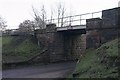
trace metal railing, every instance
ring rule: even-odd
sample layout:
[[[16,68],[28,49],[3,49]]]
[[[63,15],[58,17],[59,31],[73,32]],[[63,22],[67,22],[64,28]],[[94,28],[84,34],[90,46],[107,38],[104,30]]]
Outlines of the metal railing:
[[[102,14],[102,11],[97,11],[99,12],[95,12],[83,14],[78,15],[70,16],[59,18],[46,20],[46,22],[47,24],[54,23],[58,26],[56,27],[63,27],[67,26],[80,25],[86,25],[86,19],[95,18],[101,18]]]

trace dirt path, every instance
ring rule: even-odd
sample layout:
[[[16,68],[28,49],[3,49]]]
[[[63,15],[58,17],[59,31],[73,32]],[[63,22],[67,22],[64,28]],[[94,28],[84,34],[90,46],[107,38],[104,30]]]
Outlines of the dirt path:
[[[47,65],[35,66],[31,66],[19,68],[14,69],[4,70],[2,75],[4,79],[5,78],[64,78],[68,75],[67,74],[73,71],[75,67],[76,62],[64,62],[62,63],[55,63]]]

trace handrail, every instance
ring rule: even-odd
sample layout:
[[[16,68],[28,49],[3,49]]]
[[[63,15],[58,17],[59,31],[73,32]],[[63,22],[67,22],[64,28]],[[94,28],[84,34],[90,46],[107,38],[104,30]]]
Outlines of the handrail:
[[[98,11],[96,12],[88,13],[77,15],[69,16],[63,17],[52,19],[45,20],[47,24],[51,23],[55,23],[57,26],[58,27],[63,27],[67,25],[65,24],[70,25],[74,24],[72,23],[79,22],[75,24],[83,25],[83,22],[81,21],[85,21],[86,23],[86,19],[90,19],[88,18],[82,18],[82,17],[90,15],[90,18],[94,18],[94,15],[97,14],[101,14],[102,12],[103,11]],[[100,18],[102,17],[100,16],[99,16]],[[84,24],[86,24],[85,22]],[[79,19],[76,19],[77,18]]]
[[[85,15],[91,14],[94,13],[92,14],[99,13],[102,11],[98,11],[96,12],[88,13],[77,15],[72,16],[68,16],[60,18],[59,19],[72,17]],[[58,18],[54,18],[56,19],[49,19],[45,21],[55,20],[58,20]]]

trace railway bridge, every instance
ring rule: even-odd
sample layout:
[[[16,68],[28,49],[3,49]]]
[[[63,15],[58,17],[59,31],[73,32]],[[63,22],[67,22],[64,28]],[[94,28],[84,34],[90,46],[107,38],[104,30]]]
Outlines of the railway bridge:
[[[47,24],[45,29],[40,29],[35,31],[38,41],[38,43],[39,45],[47,48],[48,50],[44,55],[43,60],[46,60],[50,62],[54,62],[64,60],[74,60],[80,58],[84,52],[87,48],[96,48],[100,46],[102,44],[106,42],[116,38],[118,35],[120,24],[120,8],[118,7],[116,8],[110,9],[97,12],[84,14],[80,15],[64,17],[59,19],[60,20],[56,19],[47,20],[48,24]],[[57,22],[57,21],[61,21],[62,22]],[[96,13],[97,15],[97,16],[95,15]]]

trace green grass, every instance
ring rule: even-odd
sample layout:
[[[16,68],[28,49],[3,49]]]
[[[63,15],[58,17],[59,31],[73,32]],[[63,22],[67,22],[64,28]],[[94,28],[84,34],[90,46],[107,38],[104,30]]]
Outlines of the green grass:
[[[2,55],[3,59],[3,62],[8,62],[15,61],[19,60],[17,61],[22,60],[26,60],[38,53],[41,49],[35,42],[35,41],[32,40],[32,37],[28,37],[18,36],[5,36],[3,37],[2,38],[2,53],[3,57]]]
[[[2,37],[0,37],[0,55],[2,51]]]
[[[2,69],[2,37],[0,37],[0,72]]]
[[[37,45],[33,43],[32,43],[30,39],[27,39],[23,41],[15,50],[15,52],[18,52],[25,55],[26,57],[29,56],[28,57],[32,56],[33,52],[35,55],[37,53],[39,49]],[[31,55],[31,53],[32,53],[32,54]],[[29,54],[30,55],[28,55],[28,54]]]
[[[118,46],[120,46],[120,39],[115,39],[115,40],[108,42],[102,45],[97,49],[90,49],[86,50],[86,52],[82,58],[81,58],[79,62],[76,66],[75,73],[76,73],[80,74],[76,77],[81,78],[105,78],[110,77],[114,78],[118,77],[118,66],[114,64],[118,60],[120,56],[118,54]],[[120,47],[119,48],[120,50]]]
[[[6,36],[2,37],[2,45],[5,45],[10,44],[10,43],[13,38],[12,36]]]

